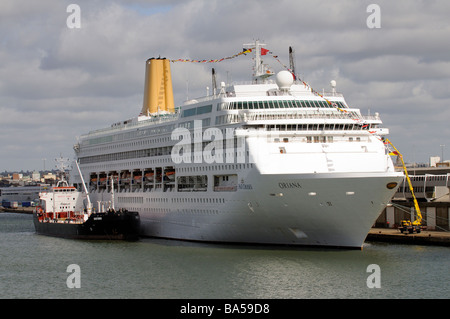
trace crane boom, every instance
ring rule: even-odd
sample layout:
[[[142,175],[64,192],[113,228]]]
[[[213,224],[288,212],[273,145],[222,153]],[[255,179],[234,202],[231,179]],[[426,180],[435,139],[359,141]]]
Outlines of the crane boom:
[[[389,139],[386,139],[386,142],[391,145],[395,152],[390,152],[390,155],[396,155],[400,158],[409,188],[410,191],[413,199],[414,205],[416,211],[417,217],[413,222],[405,220],[401,221],[402,226],[409,227],[407,226],[411,226],[413,227],[411,233],[415,230],[420,233],[420,225],[422,224],[422,220],[423,218],[419,207],[418,202],[415,196],[412,184],[408,174],[406,166],[404,162],[403,157],[402,155],[392,143]],[[400,230],[403,232],[403,229]]]

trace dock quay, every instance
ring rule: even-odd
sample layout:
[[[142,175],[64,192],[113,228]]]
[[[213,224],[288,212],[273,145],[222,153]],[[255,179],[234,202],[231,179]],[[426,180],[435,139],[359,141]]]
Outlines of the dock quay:
[[[12,209],[10,208],[7,209],[1,206],[0,207],[0,213],[5,212],[19,213],[28,214],[32,214],[35,208],[33,207],[21,207]]]
[[[402,234],[398,229],[386,228],[372,228],[369,232],[366,238],[366,242],[382,242],[403,244],[424,245],[446,246],[450,247],[450,232],[440,231],[421,231],[420,233],[408,234]]]

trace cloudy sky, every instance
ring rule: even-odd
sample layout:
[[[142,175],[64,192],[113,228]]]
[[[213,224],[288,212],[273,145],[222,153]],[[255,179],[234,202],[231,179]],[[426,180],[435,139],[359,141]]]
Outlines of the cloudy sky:
[[[369,0],[330,0],[314,1],[292,0],[207,0],[163,1],[39,0],[1,0],[0,5],[0,171],[54,169],[54,158],[61,156],[73,158],[73,146],[80,135],[138,115],[142,107],[145,61],[151,57],[214,59],[230,56],[242,50],[244,44],[260,38],[288,66],[288,46],[294,47],[297,73],[316,90],[328,89],[330,80],[336,80],[338,91],[343,93],[350,106],[360,108],[363,114],[379,112],[385,124],[390,130],[390,139],[403,154],[407,161],[428,162],[429,156],[438,155],[444,150],[444,159],[450,159],[450,23],[448,19],[450,0]],[[172,63],[173,84],[176,104],[181,104],[187,97],[193,98],[203,95],[210,84],[211,66],[216,69],[219,81],[250,81],[252,62],[250,56],[241,57],[214,64]],[[73,12],[66,9],[72,2],[80,7],[80,28],[69,28],[66,21]],[[372,2],[380,7],[380,28],[368,28],[367,20],[374,22],[374,11],[366,11]],[[282,65],[270,56],[265,60],[275,72],[282,69]]]

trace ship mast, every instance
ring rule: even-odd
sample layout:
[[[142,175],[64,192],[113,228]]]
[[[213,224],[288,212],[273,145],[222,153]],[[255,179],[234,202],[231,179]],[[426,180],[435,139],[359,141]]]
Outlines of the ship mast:
[[[290,69],[292,74],[294,78],[295,81],[296,79],[295,64],[295,60],[294,51],[290,45],[289,49],[289,53]]]
[[[61,157],[54,160],[57,162],[56,166],[60,180],[57,184],[57,186],[65,184],[66,187],[67,185],[66,172],[69,167],[69,159]]]
[[[253,51],[254,51],[255,55],[254,61],[255,61],[253,78],[253,82],[256,83],[266,83],[266,79],[274,74],[274,73],[269,70],[266,64],[263,64],[263,62],[261,58],[261,55],[265,55],[268,50],[267,50],[262,47],[266,45],[267,44],[260,43],[258,39],[254,41],[256,42],[248,44],[244,44],[244,47],[249,48]]]
[[[56,187],[61,187],[68,186],[66,179],[66,171],[69,166],[68,163],[69,160],[67,158],[63,158],[61,154],[60,159],[56,158],[55,161],[57,162],[56,167],[58,169],[58,173],[60,180],[57,182]],[[52,199],[53,204],[53,208],[54,218],[56,219],[58,218],[58,214],[57,210],[56,203],[57,202],[55,192],[53,192],[53,201]]]

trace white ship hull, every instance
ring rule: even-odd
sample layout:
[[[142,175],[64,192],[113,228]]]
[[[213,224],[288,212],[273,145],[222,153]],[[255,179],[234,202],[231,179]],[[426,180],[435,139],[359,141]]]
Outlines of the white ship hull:
[[[379,215],[390,200],[395,190],[389,189],[385,186],[392,182],[400,183],[404,176],[398,173],[372,174],[355,173],[351,174],[327,173],[323,174],[293,175],[262,175],[249,179],[247,184],[236,191],[219,197],[213,193],[188,193],[183,195],[167,192],[125,192],[119,194],[123,202],[131,202],[136,198],[142,196],[142,204],[127,204],[126,207],[138,210],[141,217],[141,235],[146,236],[197,241],[270,244],[343,247],[352,248],[361,248],[368,232]]]

